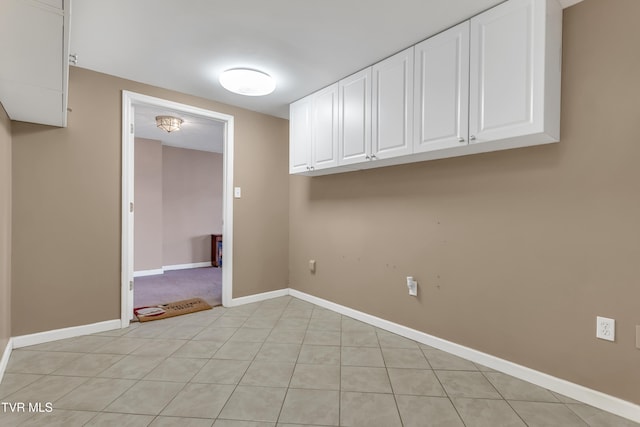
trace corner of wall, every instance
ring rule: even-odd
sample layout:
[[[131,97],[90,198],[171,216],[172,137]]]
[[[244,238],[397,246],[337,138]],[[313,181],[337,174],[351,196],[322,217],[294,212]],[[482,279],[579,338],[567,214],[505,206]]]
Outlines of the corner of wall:
[[[6,347],[5,356],[10,352],[11,320],[11,233],[12,223],[11,219],[12,211],[12,139],[10,118],[0,102],[0,352]],[[0,380],[3,375],[5,358],[0,359]]]

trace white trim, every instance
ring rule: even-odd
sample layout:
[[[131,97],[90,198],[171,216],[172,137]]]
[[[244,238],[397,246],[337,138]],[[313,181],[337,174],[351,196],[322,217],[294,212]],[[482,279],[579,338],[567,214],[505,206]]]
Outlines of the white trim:
[[[10,358],[13,347],[13,338],[9,338],[9,339],[5,348],[3,352],[2,357],[0,360],[0,383],[1,383],[7,366]]]
[[[234,246],[233,231],[234,182],[234,117],[229,115],[225,115],[226,124],[225,129],[225,145],[223,151],[223,221],[222,232],[224,240],[224,267],[222,273],[222,302],[224,306],[230,305],[232,300],[233,286],[233,250]]]
[[[203,262],[184,264],[173,265],[167,266],[163,266],[162,269],[164,271],[178,270],[196,268],[207,267],[211,267],[212,265],[211,261],[207,261],[209,262]]]
[[[207,267],[212,267],[211,260],[206,262],[191,263],[185,264],[180,264],[167,266],[163,266],[162,268],[158,269],[144,270],[134,271],[133,277],[142,277],[156,275],[164,274],[165,271],[179,270],[186,269],[198,268]]]
[[[130,212],[129,205],[134,199],[134,134],[130,131],[134,122],[134,95],[123,90],[122,101],[122,148],[121,205],[122,218],[121,223],[121,317],[122,327],[127,327],[133,315],[133,292],[130,284],[133,280],[133,268],[134,264],[133,249],[133,213]]]
[[[129,205],[134,199],[134,190],[133,186],[134,174],[134,134],[130,130],[134,124],[134,111],[135,105],[143,105],[159,107],[183,112],[188,114],[209,118],[223,122],[225,127],[224,133],[225,137],[223,153],[223,221],[222,232],[225,242],[225,267],[222,273],[222,305],[229,306],[232,300],[233,258],[233,180],[234,172],[233,168],[234,150],[234,117],[230,115],[128,91],[122,91],[122,98],[122,219],[121,278],[121,320],[123,328],[128,326],[133,314],[133,292],[128,284],[134,278],[133,267],[133,214],[129,210]]]
[[[603,393],[523,366],[425,333],[399,324],[310,295],[291,288],[288,293],[292,296],[347,316],[399,335],[436,348],[537,385],[636,422],[640,422],[640,405],[635,404]]]
[[[134,271],[133,276],[134,278],[138,277],[142,277],[155,275],[159,275],[164,273],[164,267],[159,269],[146,270]]]
[[[223,304],[226,306],[232,307],[262,301],[279,297],[286,296],[290,294],[290,289],[288,288],[272,291],[237,298],[233,298],[229,304]]]
[[[13,337],[13,348],[19,348],[48,342],[97,333],[113,330],[121,328],[121,319],[113,319],[115,320],[104,321],[96,323],[65,328],[25,335]]]
[[[559,0],[559,3],[563,9],[571,6],[578,3],[584,1],[582,0]]]

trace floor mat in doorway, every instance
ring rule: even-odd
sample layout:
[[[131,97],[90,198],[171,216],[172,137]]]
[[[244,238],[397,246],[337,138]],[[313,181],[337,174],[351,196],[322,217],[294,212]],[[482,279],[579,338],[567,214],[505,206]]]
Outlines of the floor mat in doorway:
[[[209,309],[213,308],[201,298],[192,298],[194,299],[183,300],[166,304],[135,308],[134,313],[140,322],[143,322],[162,319]]]

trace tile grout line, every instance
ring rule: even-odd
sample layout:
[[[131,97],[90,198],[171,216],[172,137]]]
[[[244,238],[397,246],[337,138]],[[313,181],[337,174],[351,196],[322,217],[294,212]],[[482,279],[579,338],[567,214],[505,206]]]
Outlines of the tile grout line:
[[[446,397],[456,413],[462,424],[465,426],[467,425],[453,401],[449,393],[444,386],[440,378],[437,374],[437,370],[433,369],[433,365],[429,362],[428,362],[430,367],[431,367],[434,374],[434,376],[440,385],[440,386],[444,392]],[[428,358],[425,353],[423,348],[419,346],[421,351],[424,356],[428,361]]]
[[[213,424],[220,416],[231,399],[233,395],[240,385],[240,383],[255,360],[255,358],[263,346],[266,341],[266,337],[260,346],[260,347],[256,352],[251,360],[250,360],[248,365],[241,377],[239,378],[237,383],[234,385],[233,389],[227,398],[214,419]],[[236,332],[227,339],[223,345],[216,351],[212,357],[212,361],[217,352],[224,346],[224,344],[228,343],[238,330],[240,330],[251,316],[265,301],[259,301],[257,307],[252,312],[245,320],[240,327],[237,328]],[[286,304],[289,305],[290,301]],[[279,319],[282,317],[280,315]]]
[[[296,361],[294,363],[293,371],[290,378],[288,384],[286,388],[285,395],[283,399],[281,404],[280,409],[276,418],[275,425],[277,425],[281,417],[285,402],[287,397],[289,393],[290,386],[294,373],[295,375],[295,370],[299,357],[302,347],[302,342],[300,348],[296,357]],[[283,314],[285,310],[286,312],[286,308],[291,304],[291,299],[283,311]],[[308,322],[305,331],[305,336],[308,329]],[[273,331],[273,326],[269,335],[270,336]],[[278,320],[282,319],[282,313],[281,315]],[[303,339],[304,341],[304,336]]]
[[[395,391],[394,391],[393,387],[389,373],[389,366],[387,366],[387,362],[384,357],[384,353],[382,350],[382,345],[381,345],[378,333],[378,328],[375,328],[374,331],[378,345],[378,349],[379,348],[382,355],[383,362],[386,375],[389,382],[389,385],[391,389],[391,393],[393,397],[397,414],[400,421],[401,426],[404,426],[404,422],[402,418],[402,415],[399,408]]]
[[[133,385],[124,391],[115,399],[108,404],[91,419],[87,423],[98,417],[102,413],[111,413],[104,410],[109,406],[138,384],[145,380],[143,379],[156,369],[172,355],[188,342],[191,340],[187,339],[182,345],[164,357],[160,363],[159,363],[143,376],[135,381]],[[162,412],[175,398],[180,392],[185,389],[188,382],[185,382],[181,388],[172,399],[171,399],[153,416],[152,423]],[[127,356],[132,355],[137,350],[143,346],[141,345],[129,352],[123,359]],[[142,338],[134,337],[137,339],[162,339],[160,333],[157,337],[151,338]],[[131,331],[132,332],[144,326],[140,321],[140,325]],[[128,332],[122,336],[127,338]],[[135,415],[149,415],[147,414],[132,414]],[[107,370],[105,368],[101,373]],[[172,325],[169,329],[176,325]]]
[[[188,384],[190,384],[192,379],[203,369],[207,362],[205,362],[201,368],[192,376],[190,380],[186,381],[181,389],[176,393],[174,397],[169,400],[158,412],[154,417],[153,423],[156,418],[160,417],[162,413],[176,398],[182,391],[184,391]],[[193,338],[199,334],[195,334],[192,338],[186,340],[185,344],[184,344],[178,348],[162,361],[166,361],[172,354],[174,354],[181,348],[189,342],[194,342]],[[207,328],[213,324],[217,320],[225,314],[222,314],[209,324],[203,328],[203,330]],[[211,360],[212,358],[219,349],[218,349],[206,360]],[[156,368],[152,369],[147,375],[157,368],[162,362],[156,366]]]

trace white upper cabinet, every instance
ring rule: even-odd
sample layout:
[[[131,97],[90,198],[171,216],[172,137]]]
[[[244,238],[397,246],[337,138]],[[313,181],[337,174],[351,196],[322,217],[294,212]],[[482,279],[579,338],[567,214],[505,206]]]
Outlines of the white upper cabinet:
[[[0,100],[12,120],[23,121],[55,126],[66,126],[67,112],[68,61],[70,0],[3,0],[0,15],[0,49],[5,60],[0,68]]]
[[[388,58],[372,66],[372,153],[371,157],[375,160],[396,157],[412,153],[413,111],[413,56],[414,48],[411,47]]]
[[[339,82],[339,121],[339,157],[338,162],[341,166],[369,161],[371,153],[371,81],[372,71],[370,67],[344,79]]]
[[[311,102],[305,107],[292,104],[290,121],[302,121],[291,125],[291,140],[308,140],[308,152],[292,146],[291,159],[291,173],[318,175],[551,143],[560,140],[560,96],[562,44],[562,9],[557,0],[508,0],[495,7],[376,64],[310,96]]]
[[[312,130],[312,170],[333,167],[338,165],[338,83],[336,83],[314,94],[312,101],[312,122],[311,126]]]
[[[420,43],[415,47],[414,138],[414,153],[423,152],[459,146],[467,143],[468,131],[469,73],[469,22],[467,21]]]
[[[469,137],[471,143],[475,143],[527,136],[531,143],[553,142],[559,140],[559,126],[562,10],[556,0],[510,0],[470,19],[470,110]]]
[[[309,173],[319,169],[334,167],[338,165],[338,84],[336,83],[324,89],[290,104],[290,174]]]
[[[291,174],[309,172],[311,164],[311,143],[312,139],[311,126],[311,105],[312,97],[309,96],[290,104],[290,112],[289,133],[290,143],[289,154],[290,160],[289,162]]]

